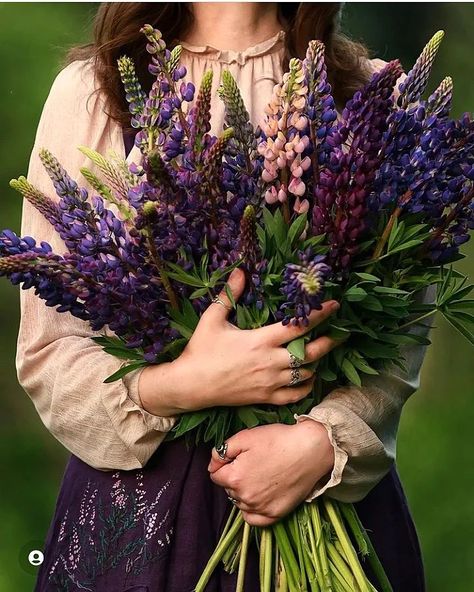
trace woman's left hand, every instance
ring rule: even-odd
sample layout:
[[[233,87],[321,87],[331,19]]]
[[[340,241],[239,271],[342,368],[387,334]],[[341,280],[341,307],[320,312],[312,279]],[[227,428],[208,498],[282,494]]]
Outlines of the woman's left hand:
[[[225,488],[228,494],[237,501],[237,507],[242,510],[244,521],[255,526],[267,526],[282,518],[308,497],[317,482],[329,473],[334,465],[334,450],[325,427],[311,418],[292,425],[280,424],[265,425],[243,430],[226,440],[228,446],[225,460],[221,459],[213,447],[211,462],[208,467],[212,481]]]

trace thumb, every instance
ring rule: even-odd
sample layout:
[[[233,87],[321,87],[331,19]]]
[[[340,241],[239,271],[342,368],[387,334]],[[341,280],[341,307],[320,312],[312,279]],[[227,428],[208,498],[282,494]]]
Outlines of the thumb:
[[[243,270],[239,268],[235,268],[231,273],[226,283],[230,291],[235,302],[237,302],[244,290],[245,286],[245,274]],[[210,304],[210,307],[214,317],[219,318],[226,319],[228,316],[232,307],[232,303],[227,294],[225,288],[221,290],[218,296],[221,302],[225,304],[225,306],[219,302]]]

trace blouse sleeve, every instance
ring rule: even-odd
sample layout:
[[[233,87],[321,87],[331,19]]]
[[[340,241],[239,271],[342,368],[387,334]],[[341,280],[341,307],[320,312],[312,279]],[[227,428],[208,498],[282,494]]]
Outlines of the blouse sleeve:
[[[403,406],[407,400],[419,387],[421,367],[427,346],[415,345],[401,347],[401,354],[405,361],[406,372],[395,366],[375,376],[366,375],[363,379],[361,388],[354,386],[345,386],[334,389],[317,405],[310,410],[308,414],[294,415],[297,422],[313,419],[325,426],[334,449],[335,461],[330,476],[318,482],[305,501],[310,501],[323,493],[338,500],[346,502],[355,502],[364,498],[367,494],[389,471],[396,457],[396,440],[399,423]],[[420,301],[433,303],[436,293],[436,286],[431,286],[421,294]],[[411,330],[415,334],[425,337],[429,334],[429,324]],[[374,71],[382,68],[387,63],[379,59],[373,59],[370,64]],[[396,97],[398,84],[405,77],[403,73],[398,81],[394,93]]]
[[[49,307],[30,290],[20,290],[20,323],[17,341],[16,364],[18,380],[33,402],[45,426],[67,449],[92,467],[103,470],[142,468],[176,422],[176,417],[159,417],[149,414],[141,407],[138,395],[138,382],[142,368],[137,369],[116,382],[104,383],[105,378],[126,363],[106,353],[89,338],[104,333],[114,335],[112,331],[93,332],[87,322]],[[77,60],[63,69],[55,79],[43,108],[30,158],[27,178],[34,186],[57,200],[53,185],[38,156],[40,148],[45,147],[54,154],[73,179],[86,188],[90,188],[80,174],[81,166],[94,167],[76,147],[84,144],[104,154],[111,148],[123,158],[125,153],[120,126],[108,117],[100,93],[94,93],[95,83],[91,61]],[[21,233],[49,243],[58,254],[68,250],[54,229],[28,201],[23,198]]]

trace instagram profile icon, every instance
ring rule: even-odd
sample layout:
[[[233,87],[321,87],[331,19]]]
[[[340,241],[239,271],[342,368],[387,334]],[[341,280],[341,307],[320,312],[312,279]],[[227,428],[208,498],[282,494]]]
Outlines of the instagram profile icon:
[[[42,549],[44,541],[35,540],[37,541],[32,541],[22,547],[19,557],[20,564],[23,570],[33,575],[36,575],[40,567],[44,561],[44,555]]]

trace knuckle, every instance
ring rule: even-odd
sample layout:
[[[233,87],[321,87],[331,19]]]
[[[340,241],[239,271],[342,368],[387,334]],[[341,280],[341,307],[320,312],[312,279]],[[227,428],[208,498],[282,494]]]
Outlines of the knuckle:
[[[228,476],[227,482],[227,486],[229,489],[238,490],[241,484],[241,481],[239,476],[234,474],[232,474]]]

